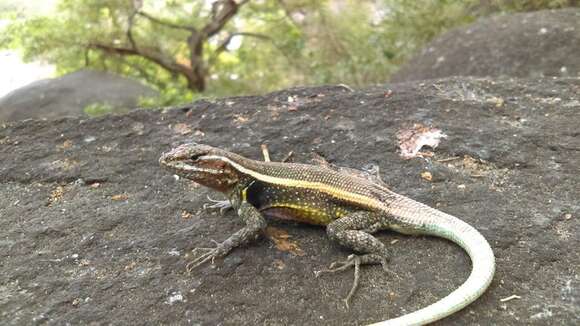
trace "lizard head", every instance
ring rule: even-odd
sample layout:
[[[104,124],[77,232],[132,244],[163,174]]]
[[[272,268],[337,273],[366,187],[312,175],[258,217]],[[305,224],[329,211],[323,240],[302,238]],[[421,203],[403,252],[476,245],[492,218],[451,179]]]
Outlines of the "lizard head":
[[[220,149],[206,145],[193,143],[188,143],[179,146],[164,154],[159,158],[160,165],[177,175],[194,181],[203,185],[222,192],[227,192],[233,188],[239,179],[239,175],[235,168],[229,163],[228,156],[230,153]]]

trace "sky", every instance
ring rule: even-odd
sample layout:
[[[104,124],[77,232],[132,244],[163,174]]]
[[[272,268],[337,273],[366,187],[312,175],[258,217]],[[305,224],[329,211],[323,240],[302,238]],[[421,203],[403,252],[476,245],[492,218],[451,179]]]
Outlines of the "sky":
[[[0,98],[11,91],[31,83],[38,80],[52,77],[54,73],[54,67],[37,62],[27,63],[23,63],[17,52],[11,51],[0,51],[0,70],[2,73],[0,76]]]

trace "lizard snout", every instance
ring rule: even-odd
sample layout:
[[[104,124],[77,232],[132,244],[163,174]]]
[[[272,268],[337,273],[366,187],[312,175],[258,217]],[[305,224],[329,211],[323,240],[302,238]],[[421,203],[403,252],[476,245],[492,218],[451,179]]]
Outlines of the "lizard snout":
[[[209,151],[202,145],[194,143],[186,143],[174,148],[169,151],[162,154],[158,162],[163,165],[167,165],[171,162],[191,160],[204,155]]]

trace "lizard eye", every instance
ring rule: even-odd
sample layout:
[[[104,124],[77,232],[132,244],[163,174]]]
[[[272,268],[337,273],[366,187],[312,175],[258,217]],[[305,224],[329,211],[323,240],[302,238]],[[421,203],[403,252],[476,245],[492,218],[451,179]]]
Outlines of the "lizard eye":
[[[190,160],[194,162],[196,162],[200,160],[200,158],[204,155],[202,154],[194,154],[190,156]]]

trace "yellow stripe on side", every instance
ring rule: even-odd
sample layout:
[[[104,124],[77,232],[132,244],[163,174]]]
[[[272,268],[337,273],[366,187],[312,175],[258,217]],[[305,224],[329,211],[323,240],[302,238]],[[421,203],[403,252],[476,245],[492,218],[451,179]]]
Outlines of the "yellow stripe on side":
[[[245,188],[241,191],[241,201],[243,202],[247,202],[247,187]]]

